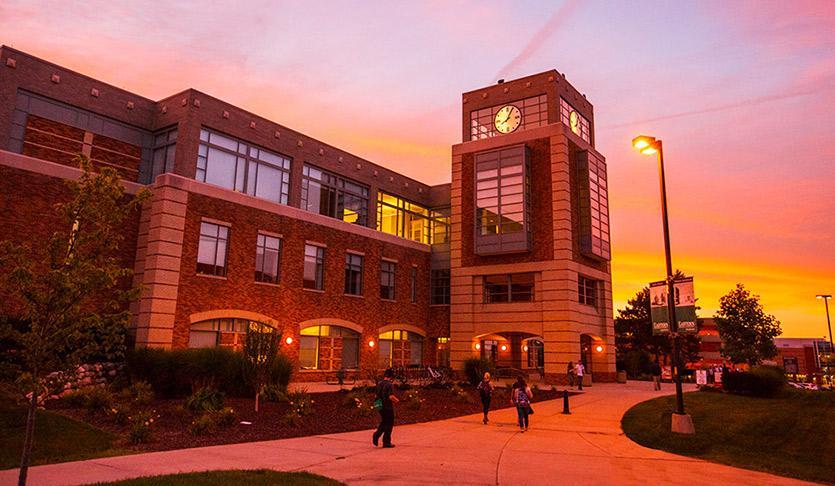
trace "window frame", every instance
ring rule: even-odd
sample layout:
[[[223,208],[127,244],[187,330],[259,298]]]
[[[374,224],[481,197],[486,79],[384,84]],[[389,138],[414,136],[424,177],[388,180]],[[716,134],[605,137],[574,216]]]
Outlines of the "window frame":
[[[599,293],[601,289],[601,280],[590,278],[580,274],[578,274],[578,301],[580,304],[587,305],[597,308],[599,301]]]
[[[344,294],[352,296],[363,296],[363,279],[364,255],[347,252],[345,260],[345,281]]]
[[[380,265],[380,299],[385,300],[392,301],[396,300],[396,271],[397,263],[389,260],[381,260]]]
[[[228,258],[231,226],[209,221],[201,221],[198,238],[196,273],[199,275],[226,278],[228,271]],[[204,237],[214,239],[213,261],[211,271],[207,268],[201,271],[201,265],[207,266],[211,264],[200,262],[201,245],[204,243]],[[224,242],[224,251],[222,257],[222,264],[218,265],[220,241]],[[204,228],[209,229],[208,227],[215,227],[214,235],[208,232],[204,232]],[[220,236],[223,230],[224,236]]]
[[[430,269],[430,305],[450,305],[451,285],[451,276],[450,269]]]
[[[530,303],[535,302],[536,275],[535,272],[524,272],[520,273],[482,275],[483,304],[511,303]],[[529,290],[521,290],[513,287],[522,285],[530,285]],[[514,280],[514,277],[520,278],[524,277],[527,281]],[[529,295],[529,299],[521,298],[524,295]],[[492,284],[487,282],[491,279],[495,280]]]
[[[258,231],[256,241],[255,281],[261,283],[266,283],[276,285],[280,284],[280,274],[283,245],[283,241],[282,237]],[[274,275],[270,278],[264,270],[267,260],[267,250],[276,252]],[[277,241],[277,248],[271,248],[267,246],[268,239]],[[261,256],[261,267],[259,270],[258,258],[259,260],[259,252],[263,252]]]
[[[150,183],[153,184],[157,176],[166,173],[170,173],[174,171],[176,158],[176,145],[178,133],[178,124],[172,126],[154,133],[153,138],[154,145],[152,150]],[[157,153],[162,154],[162,167],[157,168]]]
[[[495,116],[504,106],[511,105],[516,106],[520,111],[522,116],[520,125],[514,132],[547,125],[549,123],[548,116],[548,97],[547,92],[537,95],[470,111],[470,140],[484,139],[504,135],[495,128]]]
[[[368,227],[368,212],[370,200],[370,188],[366,185],[332,173],[308,163],[303,163],[300,208],[306,211],[323,215],[349,223]],[[329,195],[328,201],[332,201],[327,212],[322,212],[320,196],[318,212],[313,210],[309,199],[311,183],[319,185],[321,191],[327,191]],[[365,203],[361,206],[356,222],[345,221],[345,200],[349,197],[359,199]],[[313,170],[320,172],[320,179],[310,174]],[[360,190],[354,190],[355,186]]]
[[[416,266],[412,266],[410,270],[410,303],[417,303],[417,276],[418,270]]]
[[[325,291],[324,279],[326,248],[322,246],[309,243],[305,243],[304,249],[303,266],[303,270],[302,274],[303,282],[302,288],[307,290],[318,291]],[[310,261],[311,258],[314,266],[314,272],[313,287],[308,286],[308,281],[305,276],[305,267]],[[309,254],[307,250],[312,248],[314,250],[313,254]]]

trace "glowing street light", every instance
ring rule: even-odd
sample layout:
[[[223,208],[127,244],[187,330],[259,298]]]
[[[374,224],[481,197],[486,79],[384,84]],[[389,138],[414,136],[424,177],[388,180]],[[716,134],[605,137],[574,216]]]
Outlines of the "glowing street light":
[[[644,155],[657,155],[659,174],[661,198],[661,205],[667,276],[667,302],[672,344],[673,378],[676,389],[676,410],[672,418],[672,428],[673,432],[693,434],[694,430],[691,417],[685,413],[680,373],[680,364],[678,344],[678,326],[675,311],[674,288],[674,281],[671,256],[665,178],[662,141],[651,136],[641,135],[632,140],[633,147]]]
[[[832,298],[832,294],[818,294],[815,298],[824,300],[826,312],[828,330],[829,332],[829,358],[827,361],[827,373],[830,377],[832,381],[831,366],[833,353],[835,353],[835,349],[833,346],[832,330],[828,306],[828,301]]]

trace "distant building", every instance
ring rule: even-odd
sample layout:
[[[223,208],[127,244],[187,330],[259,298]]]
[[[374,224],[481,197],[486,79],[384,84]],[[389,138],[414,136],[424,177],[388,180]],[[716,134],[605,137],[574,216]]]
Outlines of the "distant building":
[[[828,341],[818,338],[776,338],[775,343],[778,349],[778,354],[774,360],[777,365],[783,367],[787,374],[794,376],[803,381],[809,381],[810,376],[825,373],[831,353]]]

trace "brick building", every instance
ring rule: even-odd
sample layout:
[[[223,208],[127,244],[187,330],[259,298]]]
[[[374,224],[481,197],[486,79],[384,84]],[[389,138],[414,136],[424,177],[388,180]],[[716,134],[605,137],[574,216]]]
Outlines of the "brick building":
[[[131,335],[136,345],[175,348],[213,346],[240,348],[247,332],[280,333],[283,351],[298,364],[297,380],[319,380],[341,368],[357,373],[391,365],[460,364],[467,357],[481,354],[504,366],[539,371],[550,381],[565,380],[565,363],[583,358],[598,381],[613,378],[614,358],[605,160],[594,150],[592,106],[554,70],[463,95],[464,142],[453,147],[452,184],[429,186],[190,88],[156,102],[7,47],[0,49],[0,205],[4,240],[40,241],[56,229],[51,206],[67,195],[62,180],[78,177],[72,160],[79,152],[91,158],[95,166],[112,166],[123,176],[128,193],[147,186],[154,195],[125,231],[124,262],[135,269],[135,283],[144,285],[142,296],[132,307]]]

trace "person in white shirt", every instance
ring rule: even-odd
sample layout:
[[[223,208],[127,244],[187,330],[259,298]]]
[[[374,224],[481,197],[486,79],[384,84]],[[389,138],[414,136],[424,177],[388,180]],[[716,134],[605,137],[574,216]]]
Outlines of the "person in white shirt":
[[[575,365],[575,369],[574,369],[578,384],[578,389],[583,391],[583,380],[585,369],[583,363],[579,360]]]

